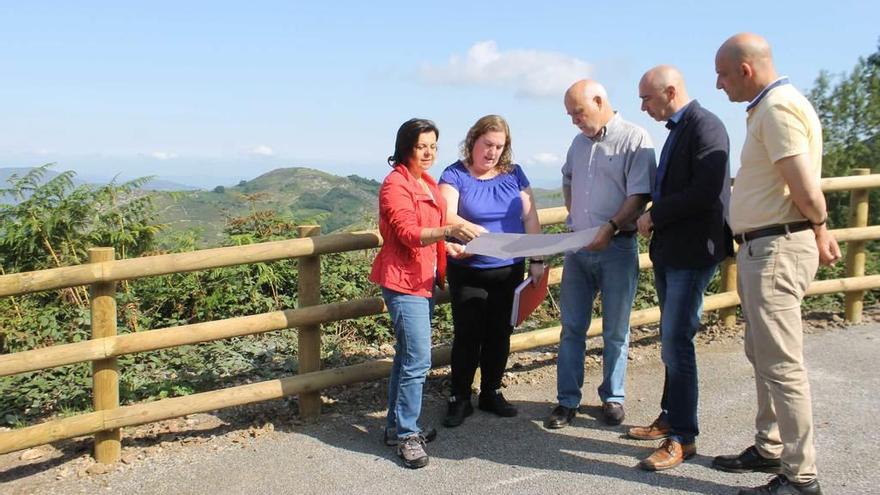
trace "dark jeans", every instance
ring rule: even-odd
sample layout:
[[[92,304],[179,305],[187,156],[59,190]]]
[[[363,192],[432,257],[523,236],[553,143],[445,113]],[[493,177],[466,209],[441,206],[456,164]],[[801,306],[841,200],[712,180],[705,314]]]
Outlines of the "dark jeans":
[[[693,340],[700,323],[704,292],[718,265],[713,265],[705,268],[693,269],[682,269],[660,266],[654,266],[655,281],[661,312],[661,354],[665,369],[665,377],[661,408],[671,428],[671,436],[683,444],[692,444],[699,433],[697,413],[698,399],[698,386],[697,365]]]
[[[487,392],[499,389],[509,353],[512,328],[509,324],[514,290],[524,277],[524,263],[520,262],[506,267],[481,269],[449,264],[448,271],[454,329],[454,337],[451,356],[452,392],[456,397],[469,398],[471,394],[471,387],[477,367],[481,369],[481,392]]]

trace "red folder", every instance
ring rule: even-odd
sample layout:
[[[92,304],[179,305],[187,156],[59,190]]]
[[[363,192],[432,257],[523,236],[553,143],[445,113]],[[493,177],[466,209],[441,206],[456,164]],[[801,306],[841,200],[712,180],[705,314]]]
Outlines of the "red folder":
[[[549,269],[545,269],[543,274],[537,284],[533,285],[531,276],[525,279],[515,290],[512,310],[510,320],[512,326],[517,327],[542,303],[548,292]]]

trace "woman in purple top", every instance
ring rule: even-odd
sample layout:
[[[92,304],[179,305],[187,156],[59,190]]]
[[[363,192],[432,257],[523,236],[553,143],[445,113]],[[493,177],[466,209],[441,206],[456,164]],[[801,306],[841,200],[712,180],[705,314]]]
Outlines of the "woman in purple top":
[[[509,323],[514,290],[523,279],[525,266],[523,258],[505,259],[465,254],[463,245],[448,242],[446,247],[449,258],[448,272],[454,329],[451,365],[452,371],[452,388],[444,424],[448,427],[458,426],[474,411],[471,402],[471,387],[477,367],[482,370],[478,408],[504,417],[511,417],[517,414],[516,408],[504,399],[500,391],[502,377],[508,358],[512,328]],[[479,119],[470,129],[461,147],[462,159],[446,168],[439,179],[440,190],[447,203],[447,222],[472,225],[481,232],[538,234],[541,230],[529,182],[519,165],[512,163],[511,139],[507,122],[501,116],[489,115]],[[537,280],[543,273],[544,267],[542,259],[530,259],[529,271]]]

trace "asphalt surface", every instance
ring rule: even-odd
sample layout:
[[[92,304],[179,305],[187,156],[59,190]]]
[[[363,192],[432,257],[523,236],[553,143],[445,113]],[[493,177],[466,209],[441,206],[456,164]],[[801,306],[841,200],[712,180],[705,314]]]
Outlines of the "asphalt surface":
[[[0,487],[0,493],[220,494],[455,493],[553,494],[560,493],[605,494],[735,493],[739,487],[764,484],[770,474],[731,474],[712,470],[709,463],[714,455],[738,452],[753,442],[754,386],[752,371],[737,340],[699,348],[701,433],[696,456],[678,468],[660,473],[642,472],[635,465],[658,444],[622,438],[626,426],[649,423],[657,415],[663,370],[658,358],[630,362],[627,386],[626,420],[622,426],[609,427],[601,423],[595,390],[599,378],[595,372],[588,372],[581,412],[569,428],[547,431],[541,422],[556,400],[553,364],[538,382],[514,384],[504,394],[520,408],[517,418],[499,418],[477,410],[460,428],[440,428],[438,440],[428,445],[431,464],[420,470],[402,468],[392,448],[381,444],[382,411],[324,415],[317,424],[285,427],[232,448],[218,449],[209,442],[167,455],[145,459],[125,470],[81,479],[19,479]],[[880,375],[875,367],[880,359],[880,323],[807,334],[805,347],[813,394],[820,479],[825,494],[880,493],[880,464],[875,456],[880,446],[880,429],[873,423],[880,406]],[[444,404],[434,400],[426,405],[423,416],[428,424],[440,425]]]

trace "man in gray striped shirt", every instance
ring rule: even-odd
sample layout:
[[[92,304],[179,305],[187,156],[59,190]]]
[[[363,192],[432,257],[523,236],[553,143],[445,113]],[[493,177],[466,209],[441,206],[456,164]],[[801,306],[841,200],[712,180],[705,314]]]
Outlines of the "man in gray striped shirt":
[[[593,303],[598,292],[602,292],[603,342],[603,380],[598,390],[606,423],[617,426],[624,418],[624,386],[629,339],[629,319],[638,280],[638,250],[635,220],[643,211],[650,196],[656,165],[653,143],[645,130],[622,119],[611,107],[605,89],[597,81],[581,80],[572,85],[565,94],[564,103],[567,112],[581,132],[572,142],[562,169],[565,204],[569,212],[567,223],[573,231],[599,227],[598,233],[591,243],[578,251],[566,254],[561,289],[562,332],[557,363],[557,392],[558,404],[546,421],[546,428],[564,428],[574,418],[582,398],[586,336],[591,320]]]

